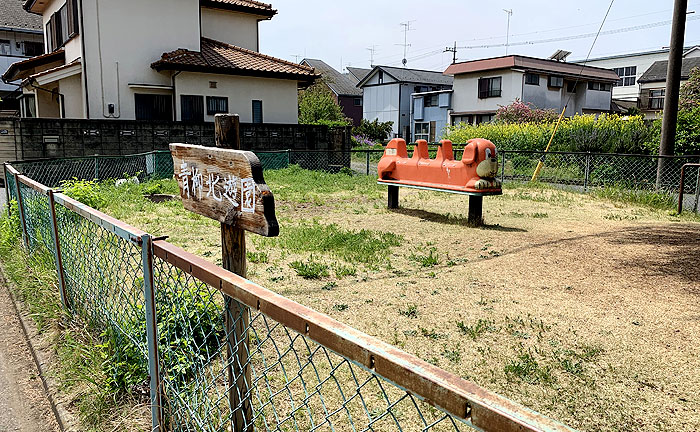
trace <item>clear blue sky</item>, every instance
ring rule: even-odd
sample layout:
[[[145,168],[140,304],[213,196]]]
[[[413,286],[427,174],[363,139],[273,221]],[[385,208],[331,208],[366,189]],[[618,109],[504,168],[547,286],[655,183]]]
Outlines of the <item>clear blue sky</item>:
[[[528,1],[502,0],[483,1],[457,0],[420,1],[416,0],[357,0],[349,3],[330,0],[275,0],[271,3],[279,12],[272,20],[260,23],[260,48],[263,53],[293,61],[305,57],[322,59],[337,69],[348,66],[370,67],[370,47],[376,46],[375,64],[400,66],[403,53],[404,34],[400,23],[411,21],[411,29],[408,33],[408,67],[443,71],[452,61],[452,54],[440,52],[457,41],[458,47],[504,44],[506,40],[507,14],[502,9],[512,9],[509,53],[547,57],[559,48],[573,52],[569,60],[586,59],[594,37],[524,45],[514,44],[597,33],[611,0],[532,0]],[[615,0],[602,32],[643,26],[647,28],[599,36],[591,57],[662,48],[669,45],[671,24],[658,24],[672,19],[673,0]],[[697,12],[688,16],[685,44],[700,44],[700,0],[688,0],[688,10]],[[458,49],[458,60],[466,60],[505,55],[505,47],[501,47]]]

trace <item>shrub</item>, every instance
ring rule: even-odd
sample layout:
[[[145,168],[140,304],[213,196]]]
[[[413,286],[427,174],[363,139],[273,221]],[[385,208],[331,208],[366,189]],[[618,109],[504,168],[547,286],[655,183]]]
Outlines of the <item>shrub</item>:
[[[330,127],[339,126],[347,126],[351,123],[343,114],[341,108],[335,100],[329,89],[324,84],[320,83],[299,92],[299,123],[304,124],[325,125]]]
[[[559,114],[553,110],[545,110],[534,107],[529,103],[524,103],[517,97],[512,104],[505,106],[500,106],[496,113],[495,118],[495,123],[535,123],[552,122],[558,119]]]
[[[62,181],[60,186],[64,194],[86,205],[95,209],[99,209],[105,206],[107,203],[100,193],[99,189],[99,185],[96,181],[80,180],[75,178],[71,180]]]
[[[353,128],[353,135],[361,136],[374,141],[382,141],[387,139],[391,133],[393,128],[393,121],[385,122],[379,122],[377,118],[373,121],[369,121],[365,119],[362,119],[360,125]]]
[[[658,147],[654,126],[644,121],[641,116],[625,117],[614,115],[601,115],[597,118],[592,115],[578,115],[564,119],[556,133],[550,151],[576,151],[634,153],[648,154]],[[463,143],[474,138],[483,138],[491,140],[499,149],[514,150],[541,151],[545,149],[555,127],[555,123],[483,123],[479,125],[473,125],[462,123],[448,127],[444,137],[456,143]]]

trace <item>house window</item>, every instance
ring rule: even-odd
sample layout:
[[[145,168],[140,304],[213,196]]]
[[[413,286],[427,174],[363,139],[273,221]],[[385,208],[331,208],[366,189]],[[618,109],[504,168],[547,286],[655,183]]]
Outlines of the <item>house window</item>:
[[[214,115],[219,113],[223,113],[225,114],[229,112],[228,107],[228,97],[223,97],[207,96],[206,100],[207,104],[207,115]]]
[[[600,91],[605,91],[609,92],[612,88],[612,84],[608,83],[593,82],[589,82],[588,84],[588,88],[589,90]]]
[[[552,88],[562,88],[564,85],[564,81],[563,77],[557,76],[549,76],[548,81],[548,86]]]
[[[662,110],[664,105],[665,90],[649,90],[649,109],[656,110]]]
[[[383,84],[384,82],[384,74],[382,70],[378,71],[378,82],[379,84]]]
[[[53,20],[51,19],[50,18],[45,27],[46,45],[47,49],[47,53],[53,52],[54,48],[53,37],[52,38],[53,32]]]
[[[168,121],[172,121],[172,98],[170,95],[148,94],[135,94],[135,108],[136,120],[147,120]]]
[[[41,55],[43,52],[43,44],[40,42],[34,42],[26,41],[22,43],[23,55],[30,57]]]
[[[414,136],[416,140],[422,139],[427,141],[430,137],[430,124],[426,122],[421,122],[423,123],[415,123]]]
[[[479,78],[478,85],[478,97],[481,99],[501,96],[501,89],[502,77],[494,77],[492,78]]]
[[[576,93],[577,82],[567,82],[567,92],[570,93]]]
[[[262,124],[263,122],[263,108],[262,101],[260,100],[253,100],[252,103],[252,122],[255,124]]]
[[[637,69],[635,65],[630,67],[613,68],[613,71],[619,76],[619,80],[613,86],[632,86],[636,84],[636,77]]]
[[[425,96],[424,97],[424,107],[437,107],[439,103],[439,96],[437,95],[427,95]]]
[[[494,116],[493,114],[487,114],[483,115],[477,115],[476,118],[476,123],[477,125],[483,123],[488,123],[492,121]]]
[[[79,34],[79,25],[78,4],[78,0],[68,0],[65,7],[66,9],[66,15],[67,31],[65,34],[68,40],[69,39]]]
[[[4,55],[7,56],[11,55],[11,45],[9,40],[5,40],[3,39],[1,40],[0,41],[0,55]]]
[[[535,85],[539,86],[540,82],[540,77],[538,74],[530,73],[526,73],[525,76],[525,84],[531,85]]]
[[[66,42],[79,33],[77,0],[68,0],[60,9],[51,16],[46,26],[47,43],[48,47],[48,52],[52,52],[62,47]]]
[[[204,96],[186,95],[181,95],[181,117],[182,121],[193,122],[204,122]]]
[[[20,96],[21,102],[21,113],[22,117],[28,118],[32,118],[36,117],[36,109],[35,94],[24,94]]]
[[[362,98],[355,98],[354,101],[354,106],[362,106]]]

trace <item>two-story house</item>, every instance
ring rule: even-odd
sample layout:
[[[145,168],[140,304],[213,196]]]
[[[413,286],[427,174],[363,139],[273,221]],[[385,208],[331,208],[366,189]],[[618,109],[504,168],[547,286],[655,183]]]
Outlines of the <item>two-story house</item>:
[[[42,22],[40,17],[26,13],[22,7],[22,2],[15,0],[0,0],[0,73],[4,73],[12,63],[44,53],[42,30]],[[17,98],[22,94],[17,84],[0,82],[0,110],[5,114],[14,113],[19,110],[19,103]]]
[[[354,76],[349,73],[344,74],[338,71],[323,61],[316,59],[304,59],[300,64],[312,67],[321,76],[320,83],[327,87],[340,107],[344,115],[351,120],[354,126],[359,125],[362,118],[362,90],[356,87],[358,81]]]
[[[613,102],[623,110],[633,107],[648,110],[647,104],[642,104],[642,96],[640,92],[639,80],[648,69],[657,62],[668,60],[669,48],[661,48],[661,49],[599,57],[587,61],[585,65],[610,69],[618,74],[619,80],[613,86]],[[700,46],[689,46],[684,49],[683,58],[700,57]],[[584,60],[572,62],[581,64]]]
[[[499,107],[508,105],[517,99],[541,109],[553,109],[560,112],[567,105],[567,115],[611,112],[612,86],[619,78],[617,74],[611,70],[568,63],[560,61],[514,55],[451,64],[444,73],[455,77],[451,117],[451,124],[463,122],[476,124],[491,121]]]
[[[43,55],[13,64],[3,76],[5,82],[21,81],[23,93],[23,116],[98,119],[211,121],[216,113],[239,113],[243,122],[296,123],[298,116],[297,88],[316,79],[312,68],[264,55],[259,52],[258,23],[272,18],[277,13],[270,5],[250,0],[27,0],[23,6],[27,11],[42,16],[46,51]]]
[[[641,111],[647,119],[660,118],[664,107],[667,74],[668,68],[668,60],[658,61],[651,65],[638,80],[639,90],[639,107]],[[692,70],[700,67],[700,57],[686,57],[682,59],[681,76],[681,84],[684,84],[689,78]]]
[[[381,122],[393,121],[393,136],[405,136],[408,129],[410,131],[411,120],[412,94],[421,92],[445,90],[451,89],[453,80],[451,76],[446,76],[439,72],[384,66],[376,66],[356,85],[363,90],[363,118],[370,121],[377,119]]]

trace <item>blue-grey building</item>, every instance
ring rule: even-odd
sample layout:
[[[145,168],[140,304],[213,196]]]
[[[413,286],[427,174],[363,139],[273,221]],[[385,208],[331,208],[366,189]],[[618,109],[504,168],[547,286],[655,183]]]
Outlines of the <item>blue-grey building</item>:
[[[444,132],[446,127],[450,124],[450,113],[452,109],[452,100],[453,90],[439,90],[435,91],[416,93],[412,94],[411,127],[412,138],[415,140],[424,139],[430,142],[434,142],[439,141]]]
[[[444,75],[440,72],[382,66],[376,66],[356,85],[363,90],[363,118],[370,121],[377,119],[382,122],[393,121],[392,137],[404,136],[406,130],[411,130],[412,94],[452,89],[453,77]]]

